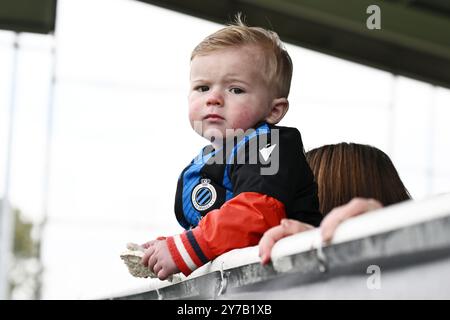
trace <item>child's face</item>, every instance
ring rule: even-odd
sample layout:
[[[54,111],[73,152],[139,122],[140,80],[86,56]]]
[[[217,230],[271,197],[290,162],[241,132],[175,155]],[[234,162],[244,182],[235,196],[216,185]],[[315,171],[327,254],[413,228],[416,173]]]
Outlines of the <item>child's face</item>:
[[[265,68],[264,59],[259,48],[252,46],[246,46],[235,48],[229,48],[212,52],[206,55],[196,56],[191,63],[189,103],[189,117],[192,127],[199,133],[198,126],[201,122],[202,136],[209,139],[217,137],[219,131],[222,137],[227,137],[226,129],[241,129],[246,130],[268,117],[274,96],[263,76]]]

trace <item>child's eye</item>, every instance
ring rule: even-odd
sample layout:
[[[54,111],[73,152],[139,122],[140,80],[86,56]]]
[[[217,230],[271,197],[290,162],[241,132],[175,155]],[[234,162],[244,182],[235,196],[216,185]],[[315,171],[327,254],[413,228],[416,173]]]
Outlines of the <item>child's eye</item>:
[[[194,88],[195,91],[204,92],[209,90],[209,87],[207,86],[201,85],[203,86],[198,86]]]
[[[243,90],[239,88],[231,88],[230,91],[231,92],[235,94],[240,94],[244,93],[244,90]]]

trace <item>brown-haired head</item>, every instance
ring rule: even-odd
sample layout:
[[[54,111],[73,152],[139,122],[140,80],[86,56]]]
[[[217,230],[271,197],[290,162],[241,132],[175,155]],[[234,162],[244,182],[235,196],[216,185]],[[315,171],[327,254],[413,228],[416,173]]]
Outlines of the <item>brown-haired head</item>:
[[[236,17],[235,23],[229,25],[208,36],[200,43],[196,46],[191,55],[191,62],[196,56],[205,55],[215,51],[229,48],[247,46],[253,46],[262,49],[254,53],[263,55],[266,67],[263,75],[270,87],[274,89],[275,98],[287,98],[289,94],[293,68],[292,61],[288,53],[284,47],[279,37],[275,32],[258,27],[249,27],[243,23],[240,12]]]
[[[352,143],[338,143],[340,144],[326,145],[312,150],[306,153],[307,160],[313,172],[318,185],[319,209],[325,215],[335,207],[345,204],[355,197],[372,198],[378,200],[385,206],[410,199],[411,197],[400,178],[397,171],[389,157],[382,151],[372,146]]]

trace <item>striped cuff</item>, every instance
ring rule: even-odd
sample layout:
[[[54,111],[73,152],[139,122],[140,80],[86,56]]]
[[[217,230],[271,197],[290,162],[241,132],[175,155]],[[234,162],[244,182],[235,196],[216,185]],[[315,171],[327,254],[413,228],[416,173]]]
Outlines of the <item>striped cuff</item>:
[[[167,238],[167,242],[169,250],[174,261],[180,271],[187,276],[199,267],[208,262],[213,258],[208,249],[205,242],[201,236],[201,232],[195,232],[198,228],[187,231],[179,235]]]

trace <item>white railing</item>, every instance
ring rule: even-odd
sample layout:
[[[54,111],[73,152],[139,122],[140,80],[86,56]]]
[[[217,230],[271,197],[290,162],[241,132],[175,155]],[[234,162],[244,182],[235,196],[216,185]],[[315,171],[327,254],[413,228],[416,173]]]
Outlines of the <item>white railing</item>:
[[[321,247],[320,234],[318,229],[297,234],[278,241],[272,249],[272,263],[267,266],[261,266],[257,246],[233,250],[218,257],[213,261],[196,270],[188,277],[178,277],[173,283],[152,279],[144,291],[118,295],[117,298],[127,298],[172,299],[192,297],[207,298],[215,298],[226,297],[228,293],[233,297],[233,290],[243,292],[247,286],[251,292],[259,292],[253,287],[271,280],[273,284],[284,276],[291,276],[304,282],[321,282],[321,274],[325,271],[327,279],[333,278],[337,269],[340,276],[347,268],[351,275],[350,267],[370,261],[395,261],[396,265],[404,263],[404,256],[414,257],[408,260],[408,267],[413,260],[418,263],[429,258],[431,252],[439,252],[438,257],[450,257],[450,193],[417,201],[408,201],[364,214],[346,221],[339,226],[332,241],[329,245]]]

